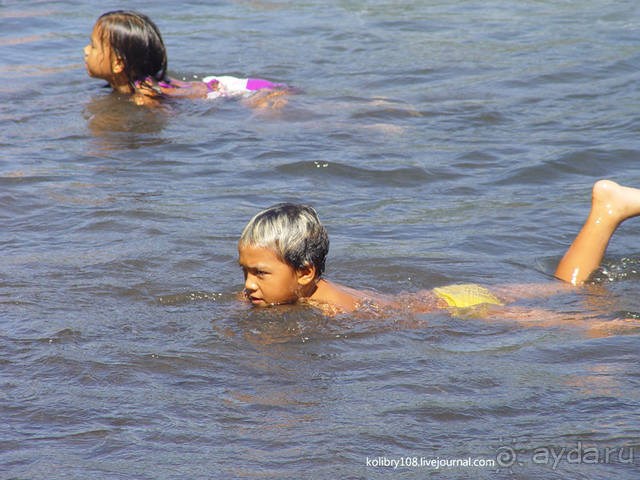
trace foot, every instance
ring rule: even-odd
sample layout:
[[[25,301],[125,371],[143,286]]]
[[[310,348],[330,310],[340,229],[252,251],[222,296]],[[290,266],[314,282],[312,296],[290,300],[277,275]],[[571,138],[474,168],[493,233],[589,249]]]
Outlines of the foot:
[[[594,184],[592,194],[592,212],[598,217],[594,220],[598,223],[607,219],[612,220],[616,225],[628,218],[640,215],[640,189],[622,186],[610,180],[600,180]]]

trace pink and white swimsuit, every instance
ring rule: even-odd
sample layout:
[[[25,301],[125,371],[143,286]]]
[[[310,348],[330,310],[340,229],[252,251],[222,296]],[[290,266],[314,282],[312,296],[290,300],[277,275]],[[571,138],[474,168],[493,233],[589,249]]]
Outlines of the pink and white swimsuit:
[[[207,98],[212,99],[223,97],[234,97],[239,96],[246,97],[259,90],[269,89],[283,88],[287,86],[283,84],[276,84],[266,80],[261,79],[243,78],[238,78],[230,76],[207,76],[201,80],[206,83],[210,90],[207,94]]]

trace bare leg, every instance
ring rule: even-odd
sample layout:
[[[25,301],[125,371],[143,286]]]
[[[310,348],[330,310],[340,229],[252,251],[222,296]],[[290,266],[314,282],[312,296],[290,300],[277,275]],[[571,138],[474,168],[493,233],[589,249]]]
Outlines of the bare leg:
[[[270,109],[275,111],[279,111],[287,104],[290,93],[284,90],[260,90],[244,101],[247,105],[253,108],[261,110],[266,110]]]
[[[560,262],[555,273],[555,277],[575,285],[581,285],[600,264],[610,239],[617,227],[626,219],[640,215],[640,189],[621,186],[614,182],[607,180],[600,180],[593,185],[591,209],[587,220]]]

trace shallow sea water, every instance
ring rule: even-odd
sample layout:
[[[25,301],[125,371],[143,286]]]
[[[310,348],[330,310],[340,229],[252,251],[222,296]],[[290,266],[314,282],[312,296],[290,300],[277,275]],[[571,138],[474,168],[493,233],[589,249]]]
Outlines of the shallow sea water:
[[[639,106],[640,14],[635,1],[316,1],[153,2],[141,9],[157,22],[168,48],[170,74],[191,80],[211,73],[268,78],[301,89],[281,112],[253,110],[236,101],[178,101],[156,112],[135,106],[86,76],[82,51],[97,16],[121,3],[86,1],[0,1],[0,477],[4,479],[423,478],[637,478],[640,467],[639,330],[588,330],[593,323],[640,316],[638,221],[628,221],[617,231],[594,285],[576,292],[518,302],[524,317],[507,319],[499,308],[482,317],[445,312],[328,318],[301,306],[254,311],[234,298],[243,285],[235,247],[241,228],[258,210],[281,201],[305,202],[316,207],[332,238],[326,276],[345,285],[396,294],[457,282],[522,285],[549,283],[556,264],[587,216],[591,184],[600,177],[640,186]],[[486,465],[431,468],[426,461],[470,459]]]

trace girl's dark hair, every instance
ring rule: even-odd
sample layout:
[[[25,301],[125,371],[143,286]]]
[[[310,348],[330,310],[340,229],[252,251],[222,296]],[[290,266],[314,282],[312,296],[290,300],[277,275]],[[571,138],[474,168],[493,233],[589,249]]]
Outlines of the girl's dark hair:
[[[167,58],[166,49],[158,27],[150,18],[143,14],[134,11],[116,10],[104,14],[99,17],[96,25],[100,29],[103,40],[109,44],[115,55],[121,59],[124,65],[124,71],[131,85],[135,89],[138,82],[153,88],[153,83],[165,80],[167,65]]]

